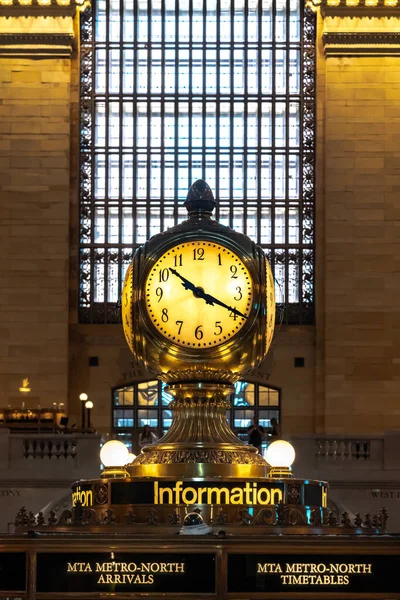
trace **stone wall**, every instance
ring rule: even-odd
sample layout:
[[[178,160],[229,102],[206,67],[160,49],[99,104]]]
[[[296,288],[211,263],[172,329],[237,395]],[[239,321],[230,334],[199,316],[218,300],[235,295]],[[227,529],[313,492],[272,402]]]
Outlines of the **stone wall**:
[[[19,403],[18,388],[23,377],[29,377],[32,391],[30,402],[48,406],[55,402],[67,402],[68,390],[68,296],[69,228],[70,78],[70,62],[68,58],[44,58],[38,59],[0,56],[0,188],[1,196],[0,213],[1,275],[0,298],[0,406]]]

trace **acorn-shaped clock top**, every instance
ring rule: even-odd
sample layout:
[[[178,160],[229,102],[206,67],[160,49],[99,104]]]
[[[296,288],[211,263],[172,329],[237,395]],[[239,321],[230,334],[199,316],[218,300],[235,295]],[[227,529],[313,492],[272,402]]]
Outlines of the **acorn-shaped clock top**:
[[[170,383],[179,381],[208,380],[232,383],[263,359],[271,342],[275,319],[275,307],[273,277],[263,251],[246,236],[220,224],[210,217],[216,203],[209,185],[200,179],[191,186],[185,204],[189,214],[188,220],[152,238],[138,249],[126,274],[122,294],[122,312],[124,332],[129,346],[138,361]]]

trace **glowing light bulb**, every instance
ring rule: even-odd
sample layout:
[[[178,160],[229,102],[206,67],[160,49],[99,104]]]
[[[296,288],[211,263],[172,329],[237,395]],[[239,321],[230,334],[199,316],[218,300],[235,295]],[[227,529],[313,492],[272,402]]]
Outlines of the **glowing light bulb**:
[[[100,453],[100,457],[101,461],[105,467],[123,467],[127,464],[129,451],[123,442],[116,440],[111,440],[105,444],[101,449]]]
[[[283,477],[291,477],[291,466],[295,458],[295,451],[293,447],[289,442],[282,440],[277,440],[269,445],[265,455],[265,459],[271,467],[268,477],[274,478]]]

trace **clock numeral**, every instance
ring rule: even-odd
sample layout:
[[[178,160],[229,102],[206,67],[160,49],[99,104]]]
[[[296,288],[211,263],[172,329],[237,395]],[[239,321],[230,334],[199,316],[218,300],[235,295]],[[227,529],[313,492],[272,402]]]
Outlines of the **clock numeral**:
[[[180,335],[183,324],[183,321],[179,321],[181,320],[177,321],[176,320],[176,325],[178,325],[178,335]]]
[[[216,321],[215,324],[215,328],[219,330],[214,332],[214,335],[217,336],[221,335],[223,330],[221,325],[219,324],[221,323],[220,321]]]
[[[193,251],[193,260],[204,260],[204,248],[200,248],[202,247],[198,248],[195,248]]]
[[[156,289],[156,294],[158,298],[158,302],[160,302],[160,300],[161,300],[163,296],[163,292],[162,288],[158,287]]]
[[[168,309],[166,308],[165,307],[162,311],[161,319],[164,323],[168,322],[169,317],[168,316]]]
[[[125,305],[123,306],[127,307],[128,305],[128,295],[126,292],[125,297]]]
[[[229,316],[231,319],[232,317],[234,321],[236,321],[238,317],[238,314],[237,316],[236,312],[231,311],[229,314]]]
[[[201,340],[203,338],[203,334],[202,327],[200,324],[196,329],[195,332],[195,336],[197,340]]]
[[[237,271],[238,269],[236,265],[231,265],[230,268],[230,272],[232,273],[231,278],[233,279],[237,279]]]
[[[238,292],[237,296],[239,297],[234,296],[234,300],[236,301],[240,301],[241,300],[243,296],[242,297],[241,287],[237,286],[236,289],[237,293]]]
[[[174,265],[175,267],[180,266],[182,266],[182,254],[179,254],[174,256]]]
[[[221,266],[222,266],[222,262],[221,255],[219,252],[218,257],[218,265]]]
[[[169,276],[169,270],[165,268],[166,269],[160,269],[159,274],[159,282],[165,282],[168,280]]]

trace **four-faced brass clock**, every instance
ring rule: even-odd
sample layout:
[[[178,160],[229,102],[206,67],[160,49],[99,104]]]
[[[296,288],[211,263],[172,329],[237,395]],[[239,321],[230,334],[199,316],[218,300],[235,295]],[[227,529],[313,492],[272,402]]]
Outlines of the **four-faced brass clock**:
[[[214,347],[224,343],[241,330],[249,317],[253,302],[253,281],[245,262],[234,252],[222,244],[203,239],[183,242],[171,247],[158,258],[147,275],[144,287],[146,309],[149,319],[159,333],[173,343],[186,348],[203,348]]]
[[[161,377],[165,382],[202,381],[234,382],[260,362],[270,347],[274,327],[275,309],[272,275],[264,251],[246,236],[223,225],[211,217],[216,202],[208,185],[202,180],[191,185],[185,204],[189,219],[149,239],[135,254],[126,274],[122,295],[122,318],[126,339],[138,363]]]

